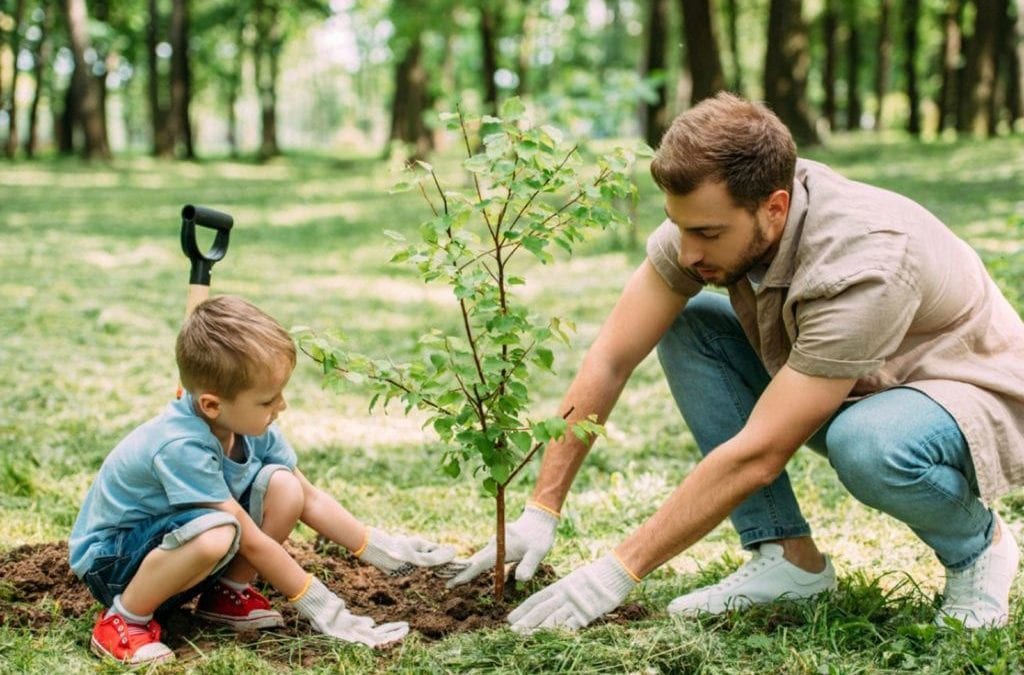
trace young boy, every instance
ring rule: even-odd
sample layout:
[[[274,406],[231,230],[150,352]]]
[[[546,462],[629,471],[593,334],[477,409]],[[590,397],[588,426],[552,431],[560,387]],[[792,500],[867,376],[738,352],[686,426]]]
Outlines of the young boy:
[[[299,520],[388,574],[405,574],[417,567],[436,567],[451,562],[455,550],[417,538],[393,535],[365,526],[330,496],[313,486],[296,467],[296,454],[273,421],[286,407],[283,392],[297,360],[294,345],[286,331],[273,319],[240,297],[220,296],[201,303],[187,319],[177,339],[176,358],[185,395],[159,415],[131,432],[106,458],[85,499],[69,540],[71,568],[107,608],[99,614],[90,643],[94,653],[132,664],[173,660],[174,653],[160,641],[161,627],[152,617],[199,594],[196,615],[240,629],[281,626],[283,618],[251,584],[258,574],[280,592],[316,630],[340,639],[375,646],[401,639],[409,631],[406,622],[377,625],[372,619],[351,614],[342,600],[304,571],[281,546]]]

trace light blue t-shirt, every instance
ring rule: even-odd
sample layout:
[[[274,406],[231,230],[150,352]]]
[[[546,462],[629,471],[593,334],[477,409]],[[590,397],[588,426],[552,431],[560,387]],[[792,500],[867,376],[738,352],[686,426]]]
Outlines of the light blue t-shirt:
[[[236,436],[236,441],[244,451],[245,462],[236,462],[225,458],[222,447],[204,420],[195,414],[191,396],[186,393],[182,398],[169,404],[163,413],[141,425],[121,441],[105,459],[86,496],[70,536],[69,553],[71,569],[80,577],[89,570],[98,551],[122,530],[131,529],[145,521],[192,505],[224,502],[230,497],[239,498],[264,464],[282,464],[293,470],[296,464],[296,455],[275,423],[260,437]]]

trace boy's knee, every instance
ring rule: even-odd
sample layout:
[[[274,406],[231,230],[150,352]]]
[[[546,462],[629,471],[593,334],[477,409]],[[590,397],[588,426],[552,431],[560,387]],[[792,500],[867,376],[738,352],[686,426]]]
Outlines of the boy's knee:
[[[235,545],[239,530],[237,524],[229,523],[211,528],[201,533],[194,538],[190,544],[202,559],[207,560],[214,563],[222,559],[231,552]]]
[[[304,507],[304,495],[302,485],[298,478],[292,471],[278,470],[273,473],[268,482],[264,508],[272,508],[290,513],[294,513],[296,517],[301,513]]]

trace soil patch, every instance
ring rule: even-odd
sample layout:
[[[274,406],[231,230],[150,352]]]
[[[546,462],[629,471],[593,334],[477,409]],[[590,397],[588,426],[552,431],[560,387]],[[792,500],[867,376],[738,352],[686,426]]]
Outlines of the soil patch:
[[[426,639],[435,640],[450,634],[506,625],[507,612],[530,594],[555,580],[556,576],[549,566],[542,565],[533,581],[516,586],[510,570],[504,606],[494,603],[491,575],[482,575],[473,582],[448,591],[443,581],[427,570],[418,570],[407,576],[389,577],[372,567],[358,562],[343,549],[327,542],[286,543],[286,549],[304,569],[316,575],[343,598],[353,613],[369,615],[378,622],[405,621]],[[100,608],[84,584],[73,575],[67,563],[68,552],[66,541],[19,547],[0,557],[0,624],[42,629],[61,619],[80,617]],[[191,607],[187,606],[163,619],[166,642],[183,657],[196,654],[193,646],[201,648],[232,638],[245,643],[273,642],[279,645],[281,636],[310,635],[312,630],[303,622],[299,621],[294,609],[271,589],[266,594],[287,620],[285,627],[262,633],[238,634],[216,627],[192,616]],[[603,622],[623,623],[646,616],[646,611],[639,605],[629,604],[606,616]],[[273,636],[278,639],[263,640],[261,636]]]

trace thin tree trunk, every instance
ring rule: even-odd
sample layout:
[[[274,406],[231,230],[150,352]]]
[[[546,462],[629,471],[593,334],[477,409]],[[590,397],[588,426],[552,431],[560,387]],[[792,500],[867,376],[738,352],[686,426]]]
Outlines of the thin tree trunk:
[[[497,43],[500,20],[499,11],[489,2],[480,2],[480,10],[479,25],[481,45],[483,89],[485,107],[492,115],[496,115],[498,111],[498,95],[495,77],[497,70]]]
[[[170,42],[172,49],[170,77],[170,105],[167,118],[168,134],[172,140],[172,153],[179,140],[183,143],[186,159],[195,159],[189,112],[191,92],[188,44],[189,18],[187,0],[173,0],[170,21]]]
[[[825,57],[822,72],[822,83],[824,94],[823,114],[831,131],[836,129],[837,104],[836,93],[837,66],[838,56],[837,36],[839,20],[835,4],[836,0],[826,0],[822,24],[823,41],[825,50]]]
[[[1024,119],[1024,0],[1015,0],[1016,16],[1013,28],[1010,32],[1009,43],[1009,64],[1007,84],[1007,106],[1010,117],[1011,130],[1018,120]]]
[[[996,64],[996,52],[998,40],[998,25],[1001,14],[998,0],[974,0],[976,10],[974,31],[971,38],[967,66],[966,81],[972,83],[972,87],[962,93],[962,98],[967,98],[968,102],[966,129],[976,134],[990,134],[994,126],[991,117],[991,99],[995,92]]]
[[[84,156],[89,159],[110,158],[110,151],[104,131],[104,121],[101,109],[101,97],[94,78],[90,75],[85,58],[85,52],[91,48],[88,32],[88,16],[85,0],[64,0],[69,37],[75,66],[72,78],[80,83],[78,90],[82,93],[78,105],[79,118],[85,141]]]
[[[725,81],[720,59],[718,43],[712,21],[710,4],[709,0],[680,0],[683,19],[683,27],[685,51],[685,60],[690,73],[692,85],[690,101],[691,106],[725,88]]]
[[[168,112],[160,99],[161,81],[159,59],[157,52],[160,28],[163,23],[157,0],[148,0],[149,18],[146,33],[147,63],[148,74],[147,83],[147,97],[149,106],[153,145],[152,150],[153,155],[159,157],[170,157],[173,153],[174,141]]]
[[[918,26],[920,15],[920,7],[919,0],[906,0],[903,8],[904,32],[904,66],[909,112],[907,131],[915,136],[921,135],[920,102],[918,86],[916,62],[918,49]]]
[[[29,115],[29,131],[24,147],[26,155],[30,158],[34,158],[38,152],[39,146],[38,118],[40,105],[45,87],[45,78],[52,56],[52,44],[51,35],[53,19],[53,9],[50,5],[49,0],[42,0],[39,7],[43,13],[43,17],[39,24],[40,34],[34,57],[33,76],[35,84],[35,89]]]
[[[958,92],[958,74],[961,51],[961,23],[962,7],[961,0],[949,0],[941,19],[942,23],[943,37],[940,57],[941,67],[941,80],[938,105],[938,130],[941,132],[957,126]]]
[[[8,137],[5,147],[5,155],[12,159],[16,156],[19,144],[18,126],[17,121],[18,116],[17,95],[19,76],[19,70],[17,66],[17,58],[21,45],[22,23],[24,16],[25,0],[17,0],[14,12],[14,30],[10,42],[14,65],[11,81],[11,88],[7,110],[8,114]]]
[[[884,99],[889,87],[889,73],[891,65],[891,43],[890,20],[892,0],[880,0],[879,7],[878,39],[876,46],[875,92],[876,108],[873,128],[877,131],[881,130],[884,107]]]
[[[738,34],[738,26],[740,10],[737,0],[725,0],[725,11],[727,30],[729,41],[733,73],[731,88],[734,92],[742,95],[744,88],[743,71]]]
[[[494,590],[495,600],[499,605],[504,603],[505,571],[504,571],[506,552],[505,499],[505,489],[504,485],[497,485],[496,502],[496,554],[494,574]]]
[[[847,113],[846,126],[847,130],[857,130],[861,128],[861,120],[863,109],[860,88],[860,66],[861,60],[859,16],[857,10],[857,0],[846,0],[846,17],[848,28],[846,51],[846,81],[847,85],[846,96],[846,109]]]
[[[645,78],[656,74],[661,78],[655,88],[656,96],[653,102],[642,102],[641,107],[641,121],[643,134],[648,145],[656,148],[669,123],[667,101],[667,85],[665,76],[667,31],[669,8],[668,0],[649,0],[649,9],[647,29],[647,41],[642,73]]]
[[[798,143],[815,144],[819,142],[805,94],[810,60],[807,30],[802,18],[802,0],[771,0],[769,13],[768,42],[765,64],[764,89],[766,102],[787,125]]]
[[[246,48],[244,35],[246,26],[246,21],[240,19],[238,29],[235,37],[236,51],[232,65],[232,70],[227,79],[227,139],[231,157],[235,158],[239,157],[238,129],[236,107],[241,86],[244,53]]]
[[[396,64],[395,75],[395,91],[392,103],[392,120],[388,151],[390,153],[390,141],[396,141],[412,146],[415,158],[424,158],[433,147],[433,138],[423,121],[423,115],[429,103],[427,87],[427,72],[422,61],[422,32],[418,31],[411,37],[411,41],[402,59]]]
[[[529,79],[531,57],[534,51],[534,37],[537,19],[532,2],[524,2],[522,9],[523,14],[519,38],[519,46],[517,56],[517,74],[518,78],[517,95],[522,97],[528,95],[531,91]]]

